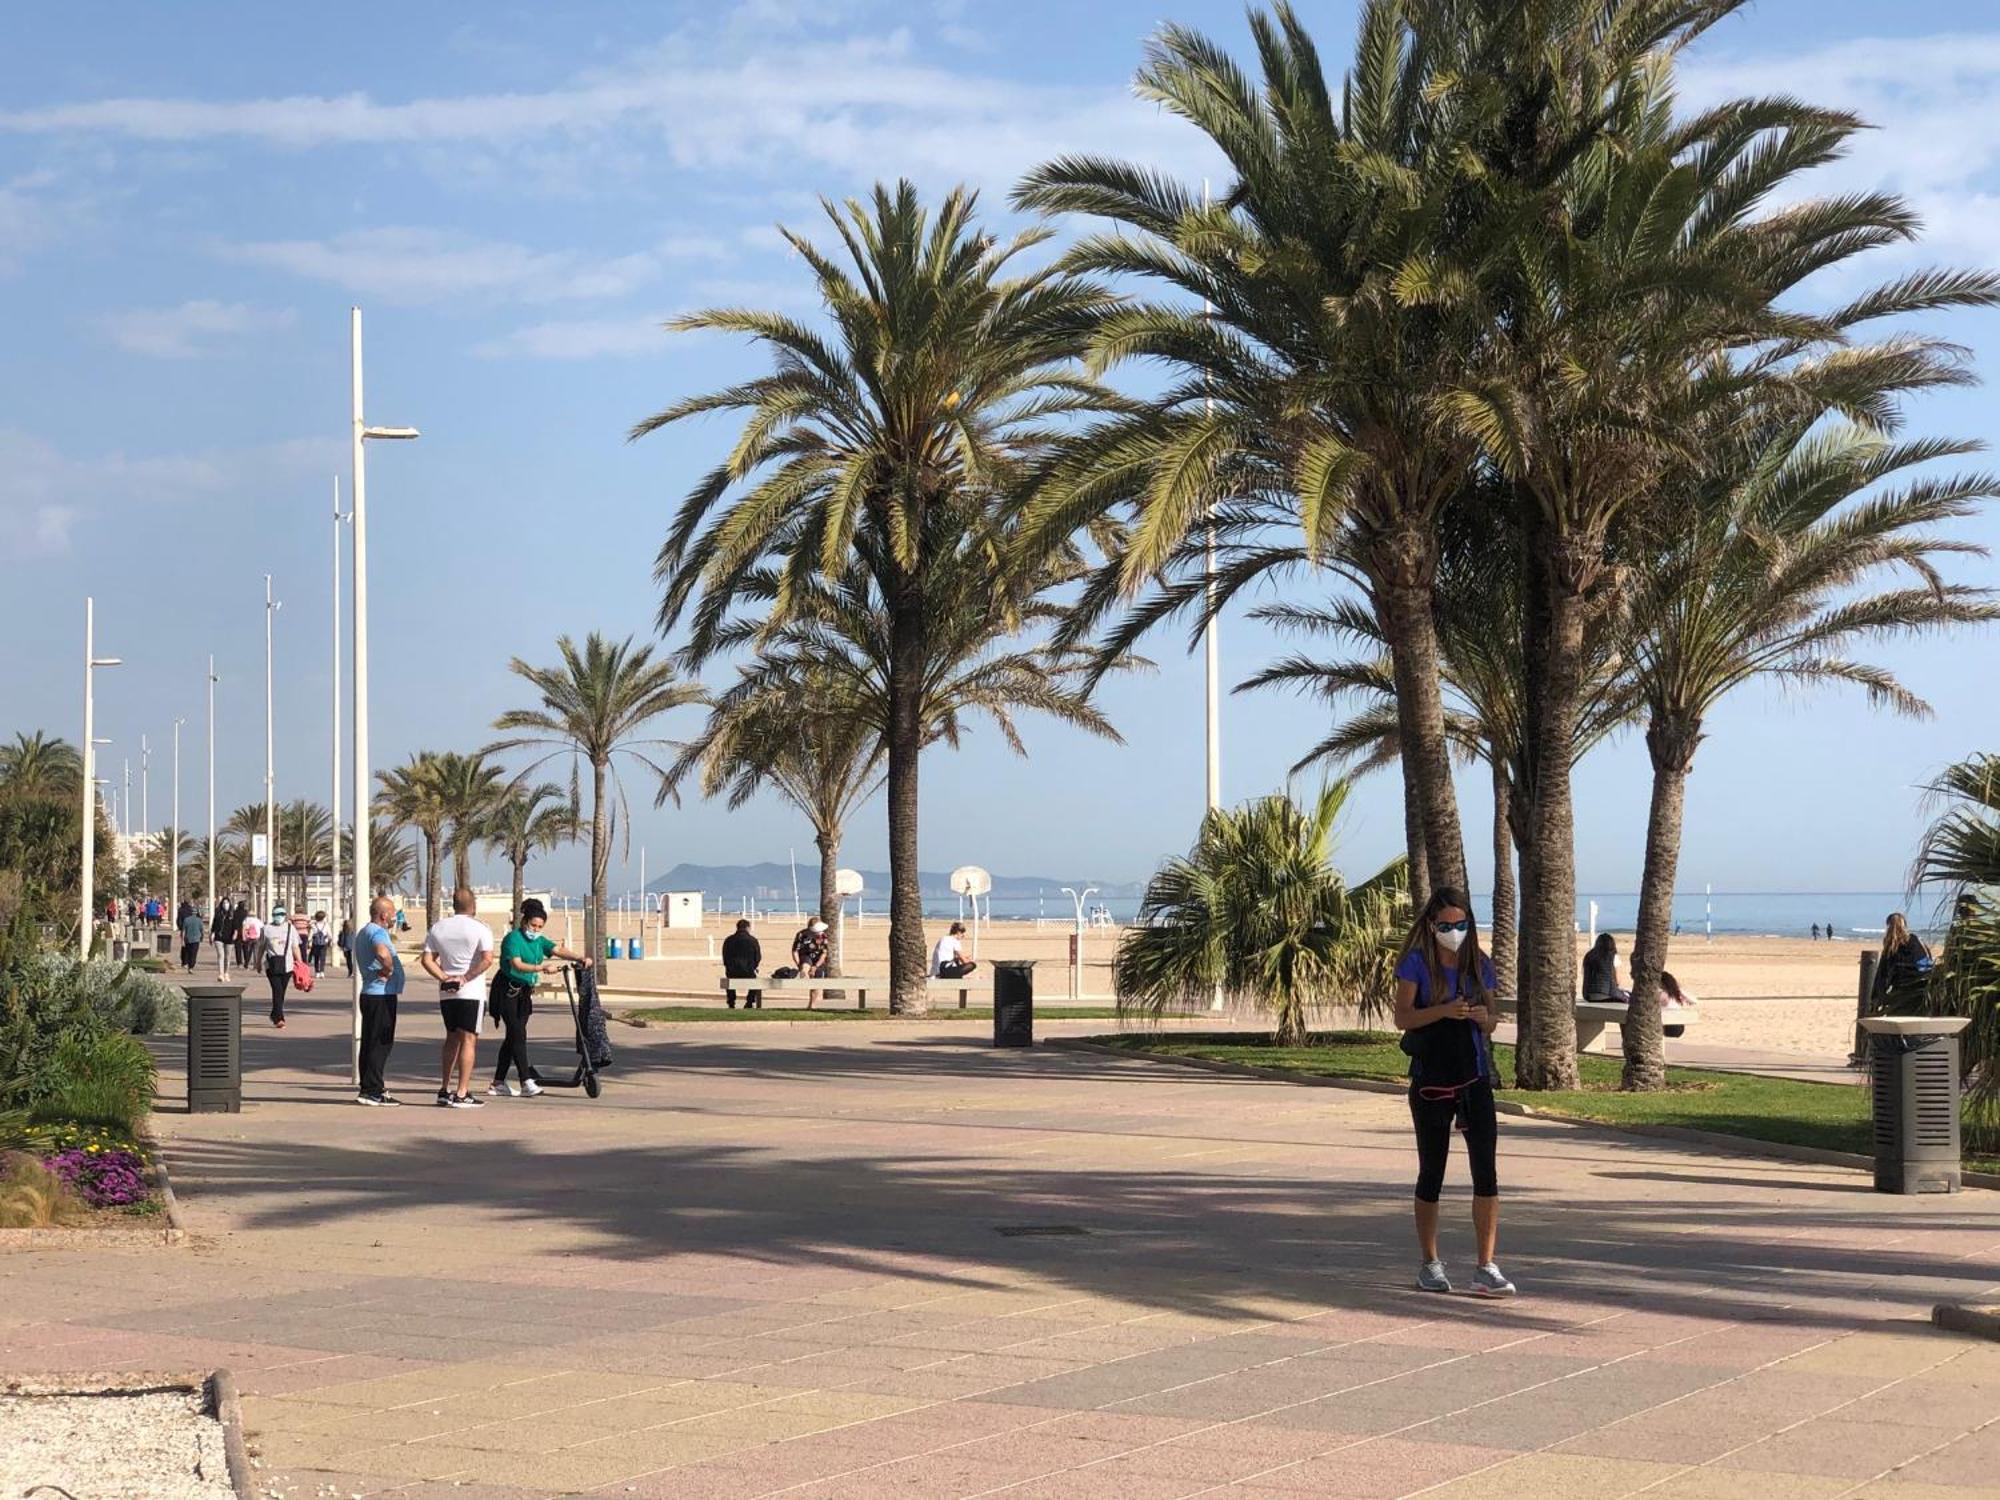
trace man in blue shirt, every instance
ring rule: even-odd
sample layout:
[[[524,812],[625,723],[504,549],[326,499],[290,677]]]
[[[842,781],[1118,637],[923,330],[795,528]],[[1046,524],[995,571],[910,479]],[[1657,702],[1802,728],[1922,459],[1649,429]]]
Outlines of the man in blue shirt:
[[[397,1014],[397,999],[404,987],[404,971],[387,924],[394,918],[396,908],[393,899],[378,895],[370,905],[370,921],[354,935],[352,953],[361,981],[360,1089],[356,1102],[370,1106],[395,1106],[401,1102],[386,1092],[384,1077],[387,1061],[394,1042]]]

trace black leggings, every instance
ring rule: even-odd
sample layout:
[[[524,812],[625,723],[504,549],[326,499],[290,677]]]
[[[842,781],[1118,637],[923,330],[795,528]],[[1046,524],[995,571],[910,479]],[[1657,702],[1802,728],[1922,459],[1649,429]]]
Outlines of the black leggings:
[[[291,983],[291,969],[282,959],[276,957],[266,960],[266,976],[271,988],[271,1004],[270,1019],[274,1022],[285,1020],[284,1004],[287,991]]]
[[[1413,1082],[1408,1098],[1416,1134],[1420,1167],[1414,1196],[1422,1202],[1437,1203],[1440,1199],[1454,1123],[1463,1123],[1466,1150],[1471,1166],[1474,1196],[1495,1197],[1498,1193],[1496,1164],[1497,1118],[1492,1088],[1484,1081],[1470,1084],[1454,1098],[1427,1099]]]
[[[504,1035],[499,1051],[495,1084],[505,1084],[510,1066],[515,1069],[524,1085],[531,1079],[526,1042],[528,1021],[533,1009],[532,988],[517,985],[504,978],[494,984],[492,1010],[504,1027]]]

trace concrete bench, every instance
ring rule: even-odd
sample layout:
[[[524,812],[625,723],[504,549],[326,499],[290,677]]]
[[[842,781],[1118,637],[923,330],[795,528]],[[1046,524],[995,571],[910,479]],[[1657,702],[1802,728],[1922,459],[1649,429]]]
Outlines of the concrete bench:
[[[1578,1051],[1587,1051],[1600,1039],[1608,1025],[1621,1024],[1627,1019],[1628,1007],[1623,1001],[1575,1001],[1575,1011]],[[1691,1026],[1699,1022],[1700,1009],[1691,1005],[1662,1008],[1662,1023],[1667,1026]],[[1499,1000],[1498,1010],[1503,1017],[1516,1017],[1518,1003],[1511,998]]]
[[[855,995],[858,1009],[868,1009],[867,997],[870,990],[880,993],[890,990],[889,976],[844,974],[817,978],[720,978],[719,987],[724,992],[746,993],[754,988],[764,994],[794,995],[835,990]],[[976,993],[991,999],[991,975],[983,969],[959,979],[932,978],[927,980],[927,990],[934,999],[947,999],[955,994],[959,1010],[967,1008],[969,995]]]

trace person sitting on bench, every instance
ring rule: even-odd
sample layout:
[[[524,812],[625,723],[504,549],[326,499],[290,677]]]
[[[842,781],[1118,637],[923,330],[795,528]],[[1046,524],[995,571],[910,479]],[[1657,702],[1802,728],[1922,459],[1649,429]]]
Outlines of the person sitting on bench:
[[[978,968],[976,963],[965,958],[962,939],[967,929],[962,922],[953,922],[946,936],[940,939],[934,949],[931,970],[931,977],[949,979],[963,978]]]
[[[1673,1039],[1685,1034],[1685,1024],[1675,1024],[1665,1019],[1676,1010],[1691,1009],[1697,1004],[1696,997],[1682,988],[1671,973],[1662,970],[1660,977],[1660,1000],[1663,1018],[1663,1034]]]
[[[1582,998],[1586,1001],[1625,1003],[1630,1000],[1630,991],[1619,986],[1617,971],[1617,945],[1612,935],[1607,932],[1599,935],[1594,945],[1584,957],[1582,972]]]

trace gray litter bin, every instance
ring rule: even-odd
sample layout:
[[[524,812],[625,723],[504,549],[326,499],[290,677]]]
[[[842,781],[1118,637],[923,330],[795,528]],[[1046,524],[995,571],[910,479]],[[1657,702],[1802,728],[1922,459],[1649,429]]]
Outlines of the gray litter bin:
[[[158,957],[168,957],[172,956],[175,940],[175,934],[171,931],[163,928],[155,933],[155,952]]]
[[[1960,1082],[1958,1034],[1971,1023],[1964,1017],[1870,1016],[1860,1022],[1869,1035],[1876,1189],[1881,1192],[1909,1194],[1959,1191],[1961,1184]]]
[[[242,1111],[241,1064],[241,997],[245,986],[216,984],[189,986],[186,991],[188,1010],[187,1049],[188,1104],[190,1113]]]
[[[1033,960],[1003,960],[994,962],[993,1046],[998,1047],[1033,1047]]]

